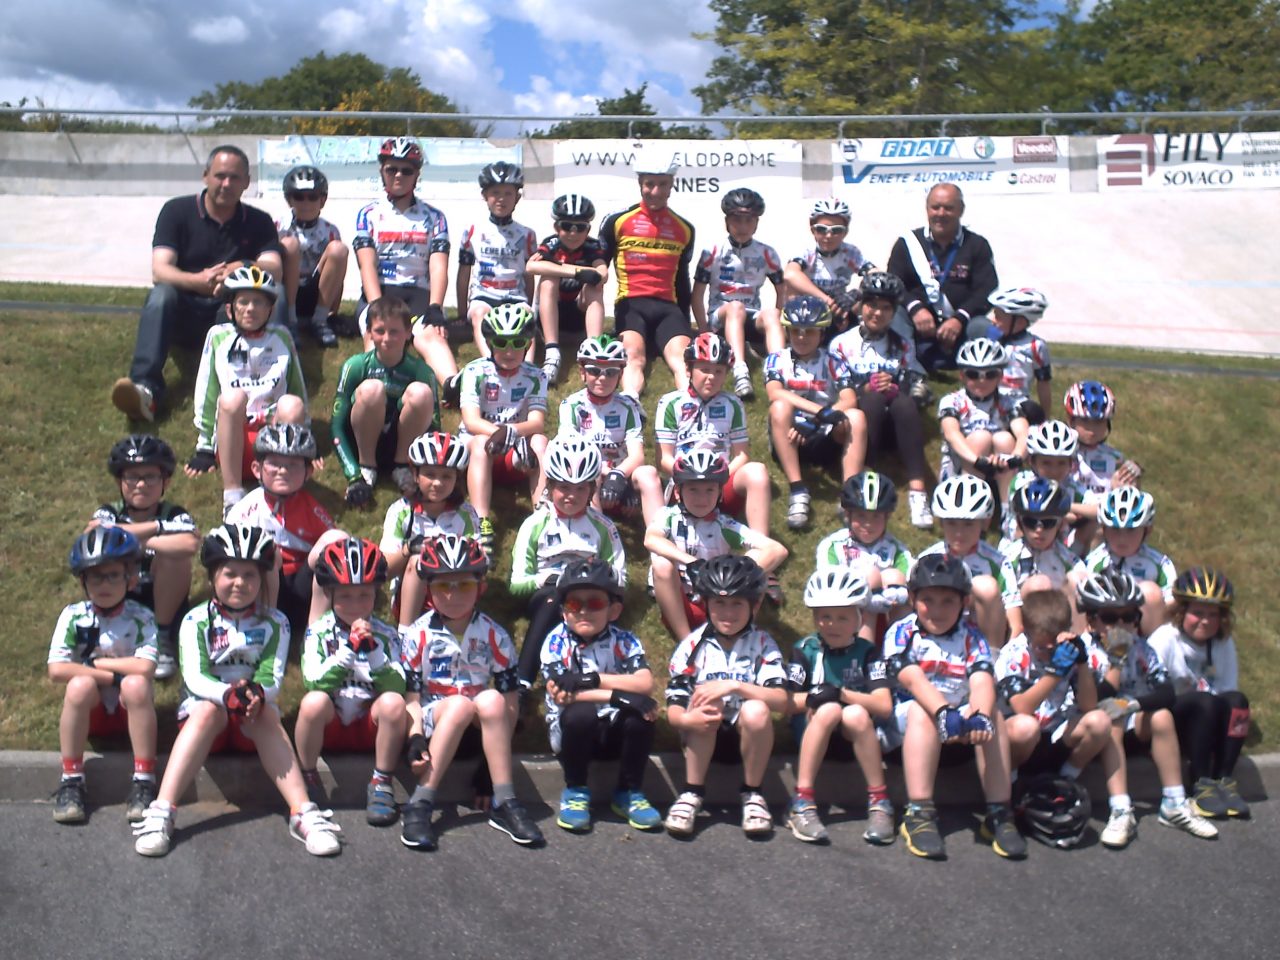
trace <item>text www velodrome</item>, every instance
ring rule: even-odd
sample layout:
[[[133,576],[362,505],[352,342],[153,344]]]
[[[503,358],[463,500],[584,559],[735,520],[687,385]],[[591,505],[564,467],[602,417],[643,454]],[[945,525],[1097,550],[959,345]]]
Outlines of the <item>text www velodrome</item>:
[[[708,151],[686,152],[673,152],[672,159],[675,164],[684,167],[777,167],[776,154],[772,151],[758,153],[752,152],[716,152]],[[574,166],[632,166],[635,159],[634,152],[603,152],[571,153]]]

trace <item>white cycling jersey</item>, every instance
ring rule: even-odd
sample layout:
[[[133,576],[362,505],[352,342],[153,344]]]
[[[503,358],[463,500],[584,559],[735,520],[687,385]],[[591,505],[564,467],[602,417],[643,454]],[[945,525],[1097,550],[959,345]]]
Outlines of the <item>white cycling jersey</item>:
[[[1192,642],[1174,623],[1166,623],[1152,633],[1146,640],[1165,666],[1177,694],[1193,691],[1221,694],[1239,689],[1237,651],[1232,636],[1215,639],[1206,644]]]
[[[559,431],[561,435],[576,433],[598,446],[604,470],[614,467],[626,459],[628,442],[643,441],[644,414],[639,403],[633,396],[616,392],[604,400],[595,399],[585,388],[572,394],[561,402],[558,414]]]
[[[417,498],[412,501],[402,497],[389,506],[384,518],[382,537],[384,543],[396,542],[407,543],[418,537],[430,539],[447,534],[475,538],[479,527],[479,516],[469,503],[464,502],[433,517],[423,509],[421,501]]]
[[[196,379],[193,423],[198,430],[197,449],[213,451],[216,446],[216,429],[219,395],[233,389],[243,390],[247,399],[246,417],[249,424],[262,424],[268,421],[281,397],[289,393],[300,398],[306,408],[307,394],[300,362],[292,338],[286,330],[272,323],[252,334],[242,334],[232,322],[211,326],[205,338]]]
[[[945,395],[939,403],[938,420],[953,418],[957,420],[962,436],[967,437],[979,431],[994,433],[1010,430],[1010,425],[1015,418],[1018,398],[1001,387],[984,399],[972,398],[964,388]],[[942,452],[939,479],[944,480],[963,472],[963,466],[952,450],[945,438],[942,442]]]
[[[459,266],[471,266],[468,290],[468,299],[480,299],[491,302],[514,302],[527,303],[525,265],[537,248],[537,239],[532,229],[513,221],[501,225],[490,219],[470,225],[463,233],[458,252]]]
[[[384,285],[429,288],[429,260],[432,253],[449,253],[450,245],[447,221],[442,211],[415,197],[413,203],[403,212],[385,197],[367,204],[358,212],[353,249],[357,250],[373,247],[377,252],[380,278]]]
[[[655,419],[655,439],[658,444],[673,446],[677,456],[698,449],[710,449],[724,454],[730,460],[733,445],[748,443],[745,407],[739,398],[723,391],[705,401],[690,388],[668,392],[658,402]]]
[[[1009,355],[1001,385],[1020,400],[1032,398],[1033,382],[1051,380],[1051,368],[1049,344],[1041,338],[1027,331],[1008,338],[1000,337],[999,342],[1006,347]]]
[[[340,622],[330,609],[307,628],[301,660],[302,677],[305,689],[324,691],[333,699],[335,711],[343,724],[348,725],[368,712],[373,700],[387,690],[402,692],[405,687],[399,634],[395,628],[376,618],[370,618],[369,623],[377,643],[374,651],[354,653],[350,650],[350,626]]]
[[[616,526],[604,513],[590,506],[581,514],[572,517],[563,515],[551,503],[543,502],[521,524],[513,548],[510,586],[513,596],[527,596],[537,589],[556,579],[572,561],[599,558],[610,564],[617,580],[625,586],[627,573],[623,545]]]
[[[418,694],[425,705],[456,695],[473,698],[493,685],[499,692],[508,693],[518,689],[516,648],[508,632],[487,614],[475,611],[461,638],[452,633],[435,610],[428,610],[410,626],[400,628],[402,640],[402,657],[408,694]],[[432,711],[424,708],[424,735],[430,737],[433,727]]]
[[[816,563],[818,568],[837,566],[849,566],[859,570],[872,566],[881,570],[896,569],[905,576],[909,574],[913,559],[911,552],[900,540],[888,532],[871,544],[864,544],[856,540],[847,528],[833,532],[822,539],[816,548]]]
[[[1090,573],[1109,568],[1128,573],[1136,582],[1149,581],[1160,587],[1165,602],[1173,602],[1172,588],[1177,576],[1176,567],[1170,558],[1146,543],[1142,544],[1134,555],[1129,557],[1118,557],[1113,555],[1105,543],[1093,548],[1084,559],[1084,564]]]
[[[860,249],[846,241],[830,254],[824,254],[816,245],[808,247],[800,254],[792,258],[792,262],[799,263],[807,277],[826,294],[833,297],[845,293],[851,282],[869,262]]]
[[[560,668],[579,673],[613,675],[633,674],[649,668],[643,645],[635,634],[612,625],[585,643],[562,622],[553,627],[544,640],[540,653],[541,670],[545,679],[553,679]],[[545,699],[545,715],[553,753],[559,753],[561,744],[560,721],[561,707],[548,692]],[[605,701],[596,705],[597,718],[612,719],[619,710]]]
[[[772,637],[760,628],[751,627],[738,636],[727,649],[717,637],[709,624],[705,624],[679,643],[673,653],[669,663],[670,680],[665,696],[667,704],[687,707],[696,686],[709,681],[728,679],[764,687],[783,687],[786,682],[786,670],[780,650]],[[729,724],[735,722],[744,698],[734,693],[722,698],[722,722]]]
[[[860,324],[834,338],[830,345],[831,352],[841,358],[847,365],[855,387],[860,387],[868,382],[872,374],[879,372],[887,373],[900,385],[910,373],[924,377],[925,373],[918,359],[914,343],[891,330],[874,337],[867,336]]]
[[[1112,488],[1114,473],[1126,459],[1120,451],[1106,443],[1102,443],[1087,449],[1082,443],[1078,448],[1075,465],[1071,477],[1085,492],[1085,503],[1100,504]]]
[[[1085,564],[1060,541],[1055,540],[1047,549],[1039,551],[1033,549],[1022,538],[1002,544],[1001,551],[1011,566],[1019,587],[1035,574],[1048,577],[1054,589],[1062,589],[1072,575],[1083,576],[1086,571]]]
[[[1026,635],[1020,634],[1008,641],[995,660],[995,672],[998,688],[1005,699],[1023,692],[1044,676],[1047,663],[1038,660]],[[1037,707],[1035,713],[1043,731],[1051,732],[1051,742],[1057,742],[1066,731],[1066,724],[1077,717],[1080,713],[1075,701],[1074,682],[1081,666],[1077,665],[1065,676],[1058,679],[1056,685]],[[1092,671],[1107,661],[1107,654],[1095,645],[1086,641],[1087,659],[1082,666]]]
[[[299,278],[304,284],[317,273],[322,255],[330,242],[341,240],[340,230],[322,217],[308,223],[299,222],[294,215],[286,226],[280,221],[276,221],[277,230],[280,237],[292,236],[298,240],[300,255]]]
[[[959,558],[964,562],[972,577],[987,576],[995,579],[1000,591],[1003,605],[1006,610],[1022,606],[1022,599],[1018,589],[1017,579],[1009,560],[995,547],[980,539],[972,552]],[[917,555],[917,559],[931,555],[945,555],[949,553],[945,541],[938,541]]]
[[[238,613],[227,611],[213,600],[190,609],[181,622],[178,635],[179,659],[185,694],[178,710],[178,720],[185,719],[194,701],[203,700],[221,704],[229,686],[241,680],[253,680],[262,686],[267,701],[274,706],[284,674],[290,642],[290,627],[285,615],[278,610],[259,604],[250,610]]]
[[[765,383],[775,382],[804,398],[824,406],[837,403],[841,390],[853,388],[849,369],[840,357],[820,347],[808,358],[797,358],[790,347],[782,351],[769,354],[764,365]]]
[[[468,363],[461,372],[460,407],[478,407],[483,418],[492,423],[507,424],[523,422],[531,411],[547,411],[547,379],[540,368],[524,361],[513,371],[501,371],[491,358],[479,358]],[[459,424],[459,435],[467,436],[465,425]]]
[[[767,280],[778,285],[782,282],[783,268],[782,261],[774,248],[754,239],[743,245],[737,245],[730,236],[721,242],[702,251],[698,259],[694,276],[695,282],[709,285],[710,291],[708,313],[713,329],[721,330],[723,323],[716,315],[720,307],[731,301],[741,302],[749,310],[759,310],[761,306],[760,289]]]
[[[883,644],[883,658],[901,657],[904,665],[913,664],[920,667],[929,681],[945,698],[949,705],[957,706],[967,702],[970,693],[969,678],[975,672],[993,672],[994,666],[987,641],[975,623],[962,617],[949,633],[938,635],[925,632],[920,628],[915,614],[911,614],[889,626]],[[905,703],[915,698],[899,684],[894,687],[895,703]]]

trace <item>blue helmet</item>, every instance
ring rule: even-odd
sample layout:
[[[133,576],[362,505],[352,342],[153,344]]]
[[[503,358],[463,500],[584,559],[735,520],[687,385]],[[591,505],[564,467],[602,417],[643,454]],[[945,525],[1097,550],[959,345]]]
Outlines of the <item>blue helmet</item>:
[[[1068,494],[1056,481],[1036,477],[1016,491],[1012,498],[1012,507],[1018,517],[1032,516],[1065,517],[1071,508]]]
[[[806,295],[792,298],[785,302],[781,318],[783,326],[793,326],[799,328],[825,328],[833,322],[830,310],[822,300],[815,296]]]
[[[117,527],[99,526],[77,537],[72,546],[69,556],[69,566],[75,575],[80,576],[89,570],[108,562],[117,561],[127,563],[135,563],[141,559],[142,549],[138,540],[131,534]]]
[[[1064,398],[1064,407],[1069,417],[1096,420],[1109,420],[1113,417],[1115,409],[1115,398],[1111,390],[1100,382],[1091,380],[1076,382],[1068,390]]]

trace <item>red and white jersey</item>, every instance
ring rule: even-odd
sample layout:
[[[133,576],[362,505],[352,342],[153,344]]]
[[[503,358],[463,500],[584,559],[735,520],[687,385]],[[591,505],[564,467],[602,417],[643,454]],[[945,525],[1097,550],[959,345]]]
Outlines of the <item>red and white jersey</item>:
[[[280,238],[291,236],[297,239],[300,252],[299,279],[305,282],[317,272],[320,259],[329,243],[341,240],[340,232],[336,226],[323,218],[305,224],[298,221],[295,217],[286,225],[279,221],[275,221]]]
[[[754,239],[743,245],[738,245],[729,237],[720,243],[701,251],[695,270],[695,282],[709,285],[710,292],[708,313],[713,314],[726,303],[732,301],[742,302],[748,310],[759,310],[761,305],[760,290],[766,280],[779,285],[782,281],[783,265],[775,249]]]
[[[420,693],[422,701],[427,702],[457,695],[473,698],[492,684],[502,693],[517,689],[517,652],[509,633],[492,618],[478,611],[474,612],[461,638],[455,637],[435,610],[428,610],[409,627],[401,627],[402,657],[408,693]]]
[[[992,672],[994,668],[991,653],[986,639],[975,623],[962,617],[949,633],[942,635],[926,633],[918,625],[916,615],[912,614],[890,626],[883,641],[883,658],[904,657],[904,665],[913,664],[920,667],[927,678],[952,706],[962,705],[969,699],[969,677],[975,672]],[[895,702],[904,702],[914,698],[899,685],[895,690]]]
[[[399,211],[389,199],[382,198],[364,206],[357,215],[353,249],[375,248],[378,256],[379,274],[383,284],[397,286],[415,286],[425,288],[429,286],[428,265],[430,256],[438,252],[449,253],[450,245],[447,221],[442,211],[416,198],[406,210]]]
[[[792,258],[792,262],[800,264],[805,274],[823,292],[833,297],[846,292],[851,282],[869,262],[860,249],[847,242],[842,244],[832,253],[824,254],[816,246],[810,246],[802,253]]]
[[[1003,647],[995,662],[995,674],[998,687],[1006,699],[1029,688],[1045,675],[1047,663],[1038,660],[1026,635],[1020,633]],[[1074,679],[1080,667],[1072,668],[1067,676],[1059,678],[1055,686],[1036,708],[1035,714],[1043,730],[1051,730],[1076,717],[1079,711],[1075,704]],[[1091,670],[1107,661],[1107,654],[1086,640],[1087,659],[1084,668]]]
[[[766,687],[785,686],[786,670],[780,650],[772,637],[766,631],[753,627],[741,633],[727,650],[707,623],[682,640],[673,653],[669,663],[670,682],[665,695],[668,705],[688,706],[696,685],[715,680],[730,679],[744,683]],[[734,722],[744,699],[736,694],[723,697],[722,715],[724,722]]]
[[[1005,368],[1001,386],[1023,400],[1031,395],[1033,381],[1050,380],[1051,368],[1049,346],[1043,339],[1026,331],[1015,336],[998,340],[1009,351],[1009,360]]]
[[[306,562],[307,556],[320,537],[336,526],[325,509],[306,490],[300,490],[284,499],[269,495],[260,487],[249,493],[228,511],[225,522],[257,527],[264,530],[272,537],[283,556],[283,573],[288,577]]]
[[[459,266],[471,266],[468,291],[468,299],[480,298],[492,301],[527,302],[525,268],[527,262],[537,249],[536,236],[530,228],[512,221],[502,224],[495,223],[490,219],[470,226],[463,232],[458,254]]]

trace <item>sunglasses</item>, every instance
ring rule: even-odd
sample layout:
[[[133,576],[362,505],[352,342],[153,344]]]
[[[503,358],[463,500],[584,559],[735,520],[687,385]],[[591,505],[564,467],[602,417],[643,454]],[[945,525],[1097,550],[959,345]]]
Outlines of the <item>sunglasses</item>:
[[[1060,518],[1029,517],[1019,518],[1019,522],[1024,528],[1033,530],[1050,529],[1056,528],[1060,522]]]
[[[418,172],[417,168],[409,166],[400,167],[402,166],[385,165],[381,168],[383,173],[393,176],[401,176],[406,177],[415,176]]]
[[[603,367],[592,365],[583,365],[582,369],[585,374],[596,377],[607,377],[621,374],[621,368],[615,367]]]
[[[848,233],[848,226],[815,224],[810,227],[815,234],[822,236],[839,236]]]
[[[300,202],[314,202],[325,199],[327,195],[325,194],[313,191],[305,192],[293,192],[287,195],[289,199]]]
[[[120,479],[123,483],[129,486],[146,485],[154,485],[163,481],[163,474],[158,471],[153,473],[123,473]]]
[[[462,578],[436,579],[430,581],[430,587],[435,590],[451,593],[463,592],[478,589],[479,580],[473,577]]]
[[[560,231],[571,233],[580,233],[587,232],[590,228],[590,224],[586,223],[569,221],[555,221],[555,228]]]
[[[1002,376],[1002,372],[998,370],[964,370],[964,379],[976,381],[989,380],[994,380],[998,379]]]
[[[574,615],[580,614],[586,611],[595,613],[607,609],[610,604],[610,599],[593,596],[587,600],[571,597],[565,599],[562,603],[562,610]]]
[[[496,350],[505,350],[509,349],[518,350],[523,350],[527,349],[531,342],[531,338],[525,337],[513,338],[493,337],[488,340],[491,347]]]
[[[1120,623],[1138,624],[1141,619],[1141,611],[1120,612],[1110,611],[1101,611],[1094,615],[1102,624],[1110,626]]]

